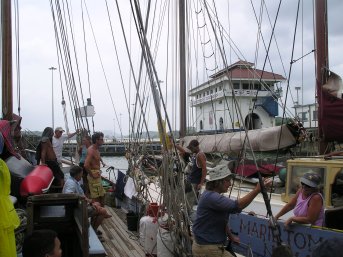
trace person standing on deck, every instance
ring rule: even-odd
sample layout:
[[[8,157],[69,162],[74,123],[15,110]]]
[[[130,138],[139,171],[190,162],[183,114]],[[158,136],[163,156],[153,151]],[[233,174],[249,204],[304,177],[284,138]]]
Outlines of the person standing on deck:
[[[193,256],[196,257],[210,257],[215,256],[228,257],[232,257],[232,254],[225,250],[228,235],[227,230],[227,226],[230,213],[238,213],[250,204],[256,196],[260,193],[261,189],[259,184],[249,193],[243,197],[236,200],[230,199],[222,194],[228,191],[228,189],[231,185],[231,180],[233,179],[233,175],[227,166],[220,166],[219,168],[212,170],[208,176],[207,176],[206,189],[201,195],[199,201],[195,220],[192,229],[194,237],[192,248]],[[272,180],[267,180],[263,182],[265,186],[270,184]]]
[[[89,196],[89,189],[87,175],[88,175],[87,171],[84,167],[85,160],[87,156],[87,150],[91,145],[91,138],[89,135],[85,135],[82,140],[82,144],[79,148],[78,152],[80,157],[79,160],[79,165],[83,170],[83,177],[82,175],[83,183],[83,189],[86,195]]]
[[[190,172],[187,178],[187,180],[192,186],[192,191],[187,194],[187,199],[191,209],[190,214],[191,216],[192,214],[192,207],[197,204],[200,190],[204,184],[206,178],[207,172],[206,161],[206,157],[204,153],[200,151],[199,145],[199,141],[197,140],[191,140],[188,146],[187,147],[192,153],[191,161],[192,163],[192,167]]]
[[[100,170],[100,165],[101,159],[99,150],[100,146],[104,143],[104,134],[101,132],[95,132],[92,136],[92,145],[88,148],[84,166],[88,174],[87,176],[90,193],[90,198],[98,202],[103,206],[104,204],[104,196],[105,192],[102,184]]]
[[[55,178],[54,183],[56,186],[63,187],[64,183],[64,175],[57,161],[55,152],[54,152],[52,144],[53,130],[51,127],[46,127],[42,133],[42,137],[37,147],[36,152],[36,156],[37,164],[45,165],[49,167],[52,171],[54,175]]]
[[[64,142],[75,135],[79,133],[80,130],[78,129],[73,133],[64,134],[62,133],[66,131],[61,127],[57,127],[55,130],[55,131],[52,142],[53,148],[54,151],[58,162],[61,168],[62,166],[62,156],[63,146]]]

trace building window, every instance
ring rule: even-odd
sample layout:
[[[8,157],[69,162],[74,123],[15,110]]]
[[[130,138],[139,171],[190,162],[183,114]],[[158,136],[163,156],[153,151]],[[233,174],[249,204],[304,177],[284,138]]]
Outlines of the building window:
[[[307,112],[300,112],[299,115],[301,121],[303,122],[308,121],[307,113],[308,114]]]
[[[317,121],[318,119],[318,110],[317,112],[316,110],[312,112],[312,118],[313,116],[312,120],[314,121]]]
[[[240,89],[240,84],[238,83],[234,83],[233,86],[234,89]]]
[[[243,83],[242,88],[244,90],[249,90],[250,88],[248,83]]]
[[[223,119],[224,118],[220,117],[219,122],[219,126],[221,131],[223,131],[224,130]]]
[[[210,93],[213,94],[213,90],[211,88]]]
[[[209,91],[207,91],[207,95],[209,95]]]
[[[204,121],[200,120],[200,130],[203,130],[203,122]]]
[[[219,104],[222,104],[222,100],[221,101],[220,99]]]
[[[222,90],[222,86],[220,86],[219,89],[220,92]]]
[[[203,97],[205,97],[205,91],[203,94]]]
[[[219,89],[215,88],[215,92],[219,91],[217,90]]]
[[[261,84],[254,84],[254,89],[257,90],[261,90]]]

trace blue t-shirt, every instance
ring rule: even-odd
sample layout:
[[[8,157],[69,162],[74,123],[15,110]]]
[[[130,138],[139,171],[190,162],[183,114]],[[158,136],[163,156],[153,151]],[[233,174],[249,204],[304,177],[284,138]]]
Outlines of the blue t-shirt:
[[[225,243],[227,238],[226,229],[230,212],[231,213],[238,213],[242,211],[238,208],[238,204],[237,200],[233,200],[226,197],[216,192],[205,190],[201,195],[198,205],[196,214],[196,218],[192,228],[195,239],[198,244],[206,245],[207,244],[220,244]]]
[[[84,196],[84,192],[80,185],[78,181],[77,181],[72,177],[70,176],[66,181],[63,188],[62,193],[74,193],[78,194],[82,196]]]

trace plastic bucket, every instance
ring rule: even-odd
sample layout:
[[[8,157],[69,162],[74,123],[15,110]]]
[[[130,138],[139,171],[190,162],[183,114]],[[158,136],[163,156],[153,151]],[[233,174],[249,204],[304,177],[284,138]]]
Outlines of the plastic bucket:
[[[127,222],[127,227],[129,231],[137,231],[138,221],[138,215],[133,212],[130,212],[126,214]]]

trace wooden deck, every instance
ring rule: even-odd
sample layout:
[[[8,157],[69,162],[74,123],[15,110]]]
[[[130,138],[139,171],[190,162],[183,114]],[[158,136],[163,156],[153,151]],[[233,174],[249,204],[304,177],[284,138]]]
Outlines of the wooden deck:
[[[134,231],[134,232],[128,230],[127,225],[125,221],[126,217],[125,213],[121,210],[106,206],[107,211],[113,216],[108,219],[106,219],[99,229],[103,232],[103,236],[106,241],[103,244],[109,257],[145,257],[145,252],[143,248],[139,243],[139,233]]]

